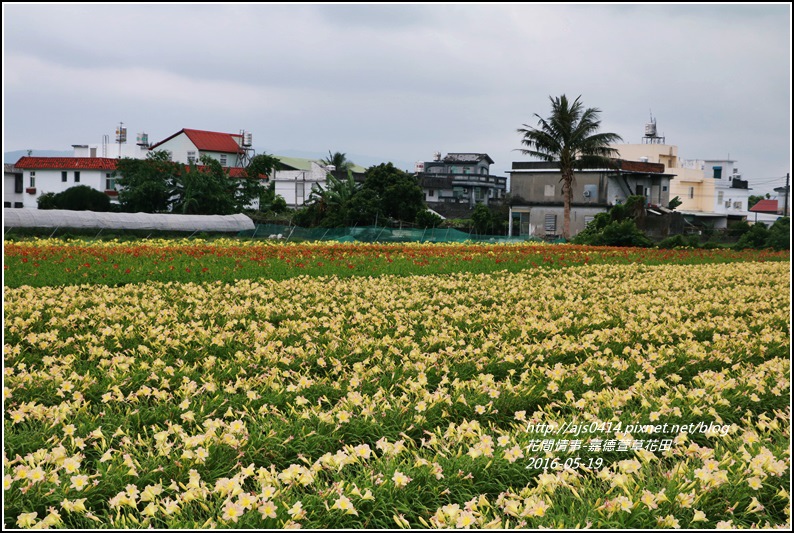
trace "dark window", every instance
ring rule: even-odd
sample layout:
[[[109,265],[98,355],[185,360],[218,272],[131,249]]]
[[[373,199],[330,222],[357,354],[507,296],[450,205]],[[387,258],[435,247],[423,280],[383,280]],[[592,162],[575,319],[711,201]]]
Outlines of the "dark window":
[[[430,197],[434,197],[435,191],[432,189],[430,189],[428,193],[429,198]]]
[[[644,195],[644,186],[642,185],[636,185],[636,195],[640,195],[640,196]]]
[[[668,188],[666,185],[663,185],[662,187],[662,191],[665,192],[667,192]]]
[[[62,171],[62,177],[61,175],[62,181],[63,182],[67,182],[67,173],[66,171]]]
[[[713,178],[716,179],[721,179],[722,167],[720,166],[714,166],[713,169]]]
[[[80,181],[80,171],[75,171],[74,174],[74,181],[75,183],[79,183]]]
[[[16,176],[15,174],[15,193],[22,193],[23,191],[23,177],[21,174],[17,174]]]

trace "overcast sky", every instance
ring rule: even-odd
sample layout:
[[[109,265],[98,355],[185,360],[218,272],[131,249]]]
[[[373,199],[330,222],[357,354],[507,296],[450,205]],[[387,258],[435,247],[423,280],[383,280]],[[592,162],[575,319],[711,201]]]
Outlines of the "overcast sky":
[[[258,152],[276,153],[293,150],[326,154],[330,150],[373,159],[365,164],[390,160],[411,171],[415,161],[431,159],[433,152],[485,152],[496,160],[491,173],[503,175],[515,160],[530,160],[515,150],[521,147],[518,127],[538,124],[535,115],[548,116],[551,96],[566,94],[602,111],[602,131],[618,133],[627,143],[640,143],[651,111],[668,144],[675,144],[682,159],[732,158],[756,191],[783,185],[791,162],[791,8],[790,4],[744,5],[249,5],[95,5],[18,5],[3,3],[3,151],[23,149],[69,150],[72,144],[97,144],[123,120],[133,141],[137,132],[145,131],[154,143],[184,128],[228,132],[251,131]]]

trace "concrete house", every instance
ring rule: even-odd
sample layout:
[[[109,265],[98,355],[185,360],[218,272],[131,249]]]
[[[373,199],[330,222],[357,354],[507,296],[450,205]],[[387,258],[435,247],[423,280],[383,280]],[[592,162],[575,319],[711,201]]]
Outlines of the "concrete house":
[[[4,205],[12,201],[15,208],[18,203],[18,175],[22,175],[23,192],[21,196],[22,208],[38,208],[38,198],[43,194],[51,192],[56,194],[78,185],[87,185],[110,196],[112,201],[117,201],[117,193],[113,174],[116,169],[116,159],[93,157],[26,157],[21,158],[14,166],[16,170],[14,188],[7,191],[14,191],[14,198],[9,200],[7,195],[4,199]]]
[[[574,175],[570,230],[572,237],[580,232],[598,213],[606,212],[614,205],[625,202],[628,197],[634,195],[644,196],[649,207],[666,206],[670,198],[670,182],[674,175],[665,172],[664,164],[619,160],[615,159],[609,168],[590,169],[575,171]],[[556,163],[542,162],[514,162],[510,171],[512,204],[510,208],[510,235],[546,237],[561,236],[564,210],[560,171]]]
[[[181,162],[188,164],[199,161],[202,156],[208,156],[220,162],[222,167],[242,167],[246,166],[250,151],[251,134],[232,134],[190,129],[185,128],[152,146],[148,150],[153,151],[165,150],[170,153],[172,161]]]
[[[4,164],[4,185],[3,189],[4,199],[4,208],[22,208],[24,205],[24,190],[23,171],[17,168],[12,164]]]
[[[682,160],[678,154],[678,146],[665,144],[665,138],[656,135],[655,121],[646,124],[646,134],[641,144],[621,144],[610,146],[619,151],[619,157],[624,160],[663,164],[667,173],[676,176],[670,185],[670,199],[677,197],[683,202],[676,210],[684,215],[688,220],[704,222],[715,228],[726,228],[729,220],[743,220],[748,214],[748,202],[750,193],[749,182],[741,177],[735,160],[724,159],[694,160]]]
[[[486,205],[496,203],[505,197],[507,186],[507,178],[490,174],[490,166],[495,163],[486,153],[448,153],[442,160],[440,152],[435,152],[433,161],[417,162],[415,169],[415,174],[424,193],[425,201],[430,209],[443,214],[454,206],[462,207],[464,211],[470,211],[479,203]]]

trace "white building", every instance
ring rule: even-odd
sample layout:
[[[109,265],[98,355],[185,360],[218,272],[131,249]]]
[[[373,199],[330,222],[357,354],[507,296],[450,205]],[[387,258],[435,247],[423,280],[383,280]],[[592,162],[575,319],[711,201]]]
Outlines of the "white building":
[[[251,134],[232,134],[190,129],[185,128],[165,139],[151,146],[148,150],[155,151],[166,150],[171,156],[171,160],[188,164],[194,162],[198,163],[201,156],[208,156],[220,162],[222,167],[246,167],[248,157],[251,152]]]
[[[646,125],[646,138],[642,144],[621,144],[610,146],[618,151],[620,159],[665,164],[665,172],[676,176],[670,181],[669,199],[678,197],[682,202],[677,211],[691,218],[705,222],[717,229],[726,228],[729,220],[740,220],[748,217],[748,202],[751,190],[747,180],[742,179],[735,161],[726,159],[686,160],[679,159],[677,146],[664,144],[664,138],[656,136],[655,121]]]
[[[110,196],[111,201],[117,201],[117,193],[115,185],[115,179],[112,175],[116,169],[116,159],[95,157],[27,157],[21,158],[14,166],[16,170],[15,176],[21,175],[22,192],[17,192],[20,179],[15,177],[15,185],[9,188],[7,173],[4,194],[4,205],[10,208],[9,203],[15,207],[38,208],[38,198],[45,193],[59,193],[78,185],[87,185]]]

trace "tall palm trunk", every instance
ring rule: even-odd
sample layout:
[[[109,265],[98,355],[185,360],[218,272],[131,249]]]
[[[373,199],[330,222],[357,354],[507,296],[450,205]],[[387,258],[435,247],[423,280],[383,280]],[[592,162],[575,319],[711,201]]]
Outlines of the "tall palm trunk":
[[[573,192],[573,187],[572,183],[573,179],[573,172],[563,172],[562,183],[563,207],[563,226],[562,235],[564,239],[568,240],[570,236],[570,228],[571,208]]]

